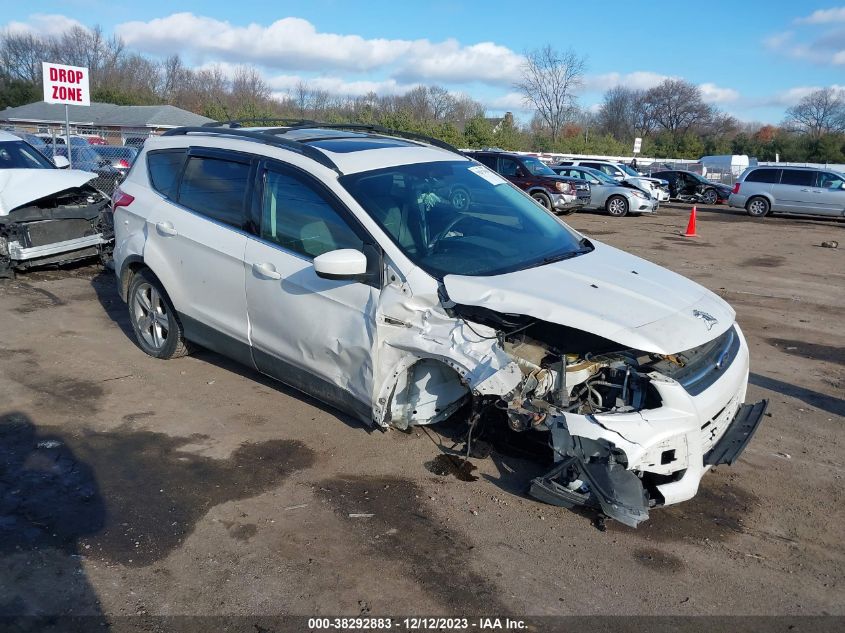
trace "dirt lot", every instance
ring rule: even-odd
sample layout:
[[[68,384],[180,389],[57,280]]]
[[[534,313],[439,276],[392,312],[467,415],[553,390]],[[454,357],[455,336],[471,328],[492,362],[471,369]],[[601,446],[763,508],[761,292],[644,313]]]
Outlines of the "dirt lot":
[[[316,402],[207,351],[167,363],[146,357],[135,345],[112,276],[93,266],[32,272],[0,287],[0,613],[187,614],[845,614],[843,475],[845,471],[845,222],[777,217],[758,222],[724,206],[699,212],[699,239],[680,238],[688,208],[663,207],[657,216],[616,219],[583,212],[568,219],[579,230],[689,276],[723,296],[735,307],[753,353],[749,400],[770,399],[770,415],[737,465],[709,473],[696,500],[656,512],[636,530],[609,523],[606,533],[594,527],[591,516],[540,504],[525,496],[525,484],[538,468],[509,453],[476,460],[478,480],[466,482],[431,463],[451,441],[432,428],[405,433],[373,431]],[[839,250],[819,247],[828,239],[839,239]]]

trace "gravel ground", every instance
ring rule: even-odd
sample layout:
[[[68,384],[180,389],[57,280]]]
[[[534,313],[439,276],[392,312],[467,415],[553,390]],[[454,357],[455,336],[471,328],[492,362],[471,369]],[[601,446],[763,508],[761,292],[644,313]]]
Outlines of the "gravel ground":
[[[655,512],[637,530],[610,523],[606,532],[596,528],[590,515],[539,504],[525,495],[526,482],[539,467],[504,449],[475,462],[477,479],[452,472],[436,459],[452,442],[442,429],[379,432],[208,351],[165,363],[145,356],[132,342],[129,324],[112,275],[92,266],[30,272],[0,287],[0,615],[31,614],[179,615],[184,614],[419,614],[644,615],[845,614],[843,479],[845,403],[845,250],[819,247],[822,241],[845,238],[843,221],[773,217],[758,222],[724,206],[699,210],[699,238],[681,238],[689,208],[669,205],[653,216],[615,218],[583,212],[566,219],[578,230],[684,274],[721,295],[735,307],[753,355],[748,401],[770,398],[770,414],[737,465],[708,473],[695,500]]]

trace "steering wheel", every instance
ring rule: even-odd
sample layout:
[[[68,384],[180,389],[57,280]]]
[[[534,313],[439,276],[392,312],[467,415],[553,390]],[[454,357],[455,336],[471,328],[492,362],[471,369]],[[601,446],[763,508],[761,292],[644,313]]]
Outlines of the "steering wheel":
[[[464,214],[460,214],[449,222],[446,227],[437,234],[430,242],[428,246],[428,252],[433,254],[435,248],[442,238],[443,238],[456,226],[462,221],[473,217]]]

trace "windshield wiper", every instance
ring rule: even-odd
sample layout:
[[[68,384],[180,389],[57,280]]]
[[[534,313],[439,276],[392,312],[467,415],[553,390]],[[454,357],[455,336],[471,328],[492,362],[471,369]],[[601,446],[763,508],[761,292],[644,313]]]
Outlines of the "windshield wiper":
[[[592,249],[583,249],[581,250],[573,251],[565,253],[562,253],[544,258],[539,265],[544,265],[569,259],[591,252]]]

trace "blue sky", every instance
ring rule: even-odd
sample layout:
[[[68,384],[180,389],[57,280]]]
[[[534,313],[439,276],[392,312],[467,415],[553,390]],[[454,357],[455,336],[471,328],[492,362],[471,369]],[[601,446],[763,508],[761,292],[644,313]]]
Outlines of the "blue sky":
[[[512,88],[524,52],[548,43],[560,49],[572,48],[587,59],[587,71],[579,102],[585,107],[595,107],[605,89],[618,84],[647,88],[666,77],[678,77],[700,85],[705,99],[743,120],[775,123],[783,119],[784,110],[813,89],[826,86],[845,87],[845,5],[779,0],[710,0],[706,3],[669,1],[542,2],[435,0],[420,2],[372,0],[186,1],[42,0],[36,3],[5,2],[1,20],[6,28],[53,32],[76,22],[122,35],[130,47],[154,56],[177,52],[192,66],[219,64],[227,71],[239,64],[256,65],[275,92],[284,93],[303,79],[315,87],[342,94],[401,92],[419,83],[438,84],[481,100],[492,114],[511,109],[525,120],[522,103]]]

